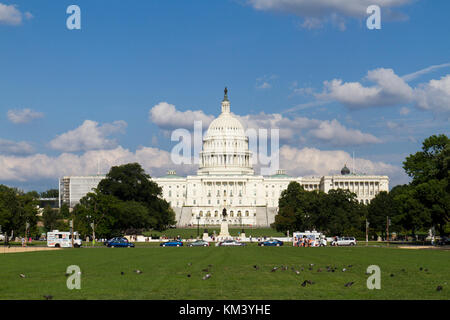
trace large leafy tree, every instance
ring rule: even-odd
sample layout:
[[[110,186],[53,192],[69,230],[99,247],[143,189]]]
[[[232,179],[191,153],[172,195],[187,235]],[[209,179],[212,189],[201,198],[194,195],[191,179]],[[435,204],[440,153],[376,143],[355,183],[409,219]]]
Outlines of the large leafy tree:
[[[411,190],[410,196],[414,197],[415,201],[423,208],[422,213],[426,213],[429,217],[429,224],[434,225],[440,234],[444,234],[445,226],[449,224],[450,200],[450,140],[445,134],[434,135],[424,140],[422,147],[422,151],[420,151],[407,157],[403,166],[406,172],[412,179],[411,186],[414,190]]]
[[[136,163],[132,163],[121,166],[112,167],[105,179],[101,181],[95,191],[86,195],[74,209],[74,214],[79,221],[78,230],[84,230],[80,233],[91,234],[90,222],[95,222],[96,235],[103,236],[117,235],[145,229],[152,229],[163,230],[175,223],[175,215],[168,202],[162,199],[162,190],[156,183],[150,180],[150,176],[146,174],[140,165]]]
[[[0,225],[2,225],[2,231],[9,234],[20,235],[24,236],[27,230],[27,235],[33,236],[37,234],[37,227],[36,227],[38,219],[37,214],[37,197],[35,192],[24,193],[23,191],[14,188],[10,188],[0,184]],[[26,231],[26,226],[28,223],[29,227]]]
[[[332,190],[327,194],[317,191],[305,191],[299,183],[295,182],[291,182],[286,190],[283,191],[279,200],[279,212],[275,219],[273,226],[279,231],[283,231],[290,230],[295,231],[316,229],[333,235],[354,234],[360,231],[363,219],[365,215],[365,207],[359,204],[356,200],[356,195],[346,190]]]

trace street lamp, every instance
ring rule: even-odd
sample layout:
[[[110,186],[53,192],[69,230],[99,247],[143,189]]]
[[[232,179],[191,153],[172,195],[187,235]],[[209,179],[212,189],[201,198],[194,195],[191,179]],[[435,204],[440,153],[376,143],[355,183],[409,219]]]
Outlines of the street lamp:
[[[200,216],[198,216],[196,217],[197,221],[197,239],[199,236],[199,226]]]

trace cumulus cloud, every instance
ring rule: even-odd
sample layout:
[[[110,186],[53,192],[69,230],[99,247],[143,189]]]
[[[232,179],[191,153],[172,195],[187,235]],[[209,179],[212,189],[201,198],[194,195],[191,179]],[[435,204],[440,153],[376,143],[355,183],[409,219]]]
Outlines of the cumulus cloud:
[[[27,109],[17,109],[9,110],[7,113],[8,118],[11,122],[15,124],[19,124],[28,123],[35,119],[41,118],[45,115],[43,113],[34,111],[30,109],[26,108]]]
[[[206,115],[203,111],[199,110],[193,110],[181,111],[177,110],[175,106],[166,102],[161,102],[156,105],[150,109],[149,114],[149,120],[156,124],[159,128],[166,130],[171,130],[179,128],[185,128],[189,129],[193,128],[194,121],[202,121],[203,126],[207,127],[215,117],[212,115]]]
[[[17,142],[0,138],[0,154],[8,154],[17,155],[30,154],[34,152],[34,148],[33,147],[30,143],[23,141]]]
[[[392,69],[379,68],[374,70],[369,71],[366,77],[367,80],[375,83],[375,85],[367,87],[358,82],[344,82],[340,79],[336,79],[324,82],[324,92],[315,95],[320,99],[330,99],[335,100],[353,109],[377,106],[389,106],[410,101],[413,97],[413,90],[402,78],[395,74]]]
[[[347,0],[343,1],[329,0],[249,0],[246,2],[256,10],[267,11],[291,13],[303,18],[304,20],[302,27],[309,29],[321,28],[324,22],[329,22],[336,26],[341,30],[345,30],[345,20],[349,17],[359,19],[367,17],[366,10],[369,5],[378,5],[382,8],[384,16],[390,19],[404,19],[405,15],[393,11],[392,8],[403,6],[412,2],[412,0]]]
[[[8,5],[0,3],[0,24],[3,24],[16,26],[22,24],[23,19],[30,19],[34,16],[29,12],[22,13],[22,12],[18,10],[16,5]]]
[[[450,116],[450,74],[438,80],[431,80],[427,83],[419,85],[415,90],[415,99],[417,107],[424,110],[430,110],[436,113],[441,113],[446,114]]]
[[[326,120],[311,119],[304,117],[287,118],[279,114],[267,114],[263,112],[259,114],[242,116],[237,116],[245,128],[260,129],[279,129],[280,141],[287,143],[303,143],[307,140],[318,141],[326,143],[335,146],[342,146],[381,143],[381,140],[370,134],[362,132],[358,130],[346,128],[338,120],[334,119],[330,121]]]
[[[193,167],[188,165],[178,166],[172,165],[169,152],[160,149],[147,147],[142,147],[133,152],[120,146],[115,148],[108,150],[92,150],[79,155],[71,153],[65,153],[54,157],[43,154],[37,154],[26,156],[10,156],[0,155],[0,180],[7,181],[24,181],[44,179],[57,179],[66,175],[91,175],[97,173],[99,163],[101,173],[107,173],[110,167],[133,162],[139,162],[148,173],[153,176],[159,176],[165,174],[168,169],[176,169],[181,175],[191,171]]]
[[[116,140],[107,138],[109,136],[116,133],[123,133],[127,125],[126,121],[116,121],[112,123],[108,123],[101,125],[97,122],[89,120],[85,120],[82,125],[75,129],[62,134],[58,136],[49,143],[49,146],[53,149],[68,152],[85,151],[99,149],[111,149],[117,146]]]
[[[280,166],[287,171],[290,175],[301,176],[320,176],[340,173],[340,171],[345,163],[350,169],[353,160],[351,155],[347,152],[340,150],[325,151],[314,148],[304,148],[300,149],[285,145],[280,148]],[[384,175],[398,174],[401,168],[379,161],[378,162],[360,158],[355,158],[355,172],[358,173]]]
[[[281,142],[288,143],[292,143],[305,142],[308,138],[335,146],[341,146],[380,143],[381,140],[370,134],[361,132],[360,130],[350,129],[344,126],[335,119],[330,121],[324,120],[313,119],[302,117],[289,118],[277,113],[270,114],[262,113],[242,116],[238,115],[234,115],[241,123],[245,129],[280,129],[279,134]],[[163,102],[157,105],[150,110],[150,119],[161,128],[166,129],[175,129],[180,127],[192,129],[194,120],[202,120],[205,130],[214,118],[214,116],[205,115],[202,111],[180,111],[170,104]]]

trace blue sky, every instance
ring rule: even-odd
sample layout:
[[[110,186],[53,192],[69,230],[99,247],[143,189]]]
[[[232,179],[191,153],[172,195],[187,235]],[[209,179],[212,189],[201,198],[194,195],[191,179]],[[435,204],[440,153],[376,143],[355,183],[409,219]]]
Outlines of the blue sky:
[[[159,175],[173,167],[168,154],[175,143],[170,141],[170,131],[180,127],[192,128],[193,115],[207,121],[218,115],[224,87],[228,85],[232,111],[249,127],[281,128],[281,165],[292,175],[319,175],[337,172],[355,151],[357,172],[390,175],[392,186],[409,181],[401,168],[403,159],[420,148],[423,139],[433,134],[449,133],[450,98],[450,52],[448,11],[449,1],[388,0],[381,9],[382,29],[369,31],[366,26],[367,14],[356,8],[363,3],[375,4],[381,1],[351,0],[337,8],[331,5],[332,1],[279,0],[167,1],[40,1],[0,0],[0,182],[21,188],[42,190],[57,186],[58,177],[67,174],[95,174],[99,166],[103,173],[110,165],[130,161],[140,161],[151,175]],[[66,7],[76,3],[81,9],[81,30],[68,30]],[[176,170],[184,174],[195,172],[195,166],[181,166]]]

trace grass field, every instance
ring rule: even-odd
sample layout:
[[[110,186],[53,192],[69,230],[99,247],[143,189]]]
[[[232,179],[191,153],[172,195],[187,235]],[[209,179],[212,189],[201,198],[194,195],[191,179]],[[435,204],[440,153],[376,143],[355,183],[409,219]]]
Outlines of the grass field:
[[[165,248],[156,247],[136,248],[87,248],[0,255],[0,299],[43,299],[43,295],[51,295],[56,299],[266,299],[450,299],[450,251],[438,250],[407,250],[392,248],[362,247],[317,248],[263,247],[251,246],[247,247]],[[365,269],[372,263],[381,267],[381,290],[367,290]],[[67,290],[65,270],[70,265],[78,265],[81,269],[81,290]],[[273,266],[288,266],[290,270],[271,272]],[[202,279],[209,264],[212,277],[206,281]],[[334,273],[324,270],[327,265],[339,267]],[[311,280],[316,283],[304,287],[300,285],[305,280]],[[343,284],[354,280],[354,285],[348,288]],[[292,271],[291,267],[303,271],[298,275]],[[312,271],[307,269],[310,263],[315,264]],[[142,270],[143,274],[135,274],[134,269]],[[443,287],[442,291],[435,290],[438,285]],[[253,265],[259,266],[260,270],[255,270]],[[349,271],[342,272],[344,266]],[[420,270],[421,266],[429,271]],[[320,267],[324,272],[317,272]],[[26,278],[20,277],[21,272]]]

